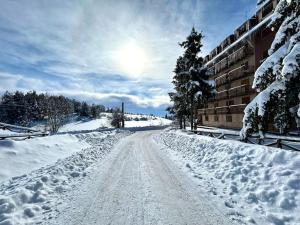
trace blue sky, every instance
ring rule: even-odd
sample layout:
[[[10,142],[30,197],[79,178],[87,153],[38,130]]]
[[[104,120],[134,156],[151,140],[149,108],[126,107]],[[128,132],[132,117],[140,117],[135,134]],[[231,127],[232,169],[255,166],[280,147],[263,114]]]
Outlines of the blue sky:
[[[61,94],[90,102],[101,103],[107,106],[119,105],[124,100],[128,111],[132,112],[151,113],[162,115],[169,102],[168,94],[172,89],[171,81],[176,60],[182,52],[177,43],[185,39],[193,26],[204,34],[202,54],[206,54],[218,44],[247,18],[254,13],[256,4],[254,0],[125,0],[29,0],[1,0],[0,25],[0,92],[20,90],[25,91],[34,90],[51,94]]]

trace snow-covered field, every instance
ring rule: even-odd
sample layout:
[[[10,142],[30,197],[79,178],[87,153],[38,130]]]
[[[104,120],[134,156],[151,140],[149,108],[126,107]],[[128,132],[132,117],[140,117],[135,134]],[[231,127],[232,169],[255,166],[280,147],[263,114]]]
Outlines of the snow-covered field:
[[[39,157],[39,151],[47,151],[47,146],[54,151],[53,158],[49,157],[48,163],[42,160],[38,166],[45,165],[45,166],[30,173],[15,177],[0,184],[0,225],[25,224],[34,224],[51,218],[53,208],[62,203],[60,198],[62,193],[70,191],[73,187],[77,185],[79,180],[83,179],[88,174],[90,169],[93,168],[94,164],[110,152],[113,146],[122,138],[130,134],[130,131],[122,131],[112,130],[114,131],[94,132],[86,134],[68,135],[57,135],[45,138],[41,141],[38,139],[29,140],[35,142],[36,151],[31,154],[26,155],[26,150],[21,149],[22,143],[26,143],[24,149],[28,146],[35,143],[23,142],[14,148],[24,153],[25,161],[30,157],[34,160]],[[61,159],[54,163],[55,157],[63,158],[61,154],[70,155],[68,157]],[[11,165],[7,165],[13,172],[19,161]],[[5,161],[1,161],[1,166],[6,165]],[[41,159],[47,159],[47,157],[41,157]],[[54,138],[48,141],[47,138]],[[65,152],[68,148],[69,152]],[[7,160],[7,164],[11,163]],[[79,142],[76,147],[76,142]],[[44,153],[49,155],[49,152]]]
[[[75,135],[64,134],[66,135],[56,135],[44,137],[38,137],[31,139],[21,141],[5,140],[0,141],[0,163],[1,167],[0,172],[0,182],[12,177],[16,176],[20,176],[33,170],[52,163],[61,158],[65,158],[69,156],[75,152],[79,151],[89,146],[89,144],[84,141],[79,140]]]
[[[101,128],[111,128],[111,117],[112,117],[111,113],[101,113],[101,118],[92,120],[77,120],[76,117],[72,120],[60,128],[59,131],[60,132],[78,131],[85,130],[95,130]],[[125,127],[135,127],[156,126],[162,126],[171,124],[172,121],[159,117],[151,116],[147,115],[125,114],[125,116],[127,119],[125,122]],[[142,118],[146,118],[148,120],[141,120]]]
[[[99,128],[104,128],[111,127],[110,123],[110,119],[106,117],[103,117],[99,119],[89,120],[84,120],[72,121],[66,124],[59,129],[59,132],[80,131],[81,130],[95,130]]]
[[[162,133],[154,138],[170,156],[186,171],[195,178],[201,188],[207,192],[212,200],[217,202],[227,211],[227,215],[236,220],[241,224],[260,224],[293,225],[300,224],[300,153],[273,148],[246,144],[236,141],[220,140],[204,136],[200,136],[184,133],[180,131],[169,130]]]

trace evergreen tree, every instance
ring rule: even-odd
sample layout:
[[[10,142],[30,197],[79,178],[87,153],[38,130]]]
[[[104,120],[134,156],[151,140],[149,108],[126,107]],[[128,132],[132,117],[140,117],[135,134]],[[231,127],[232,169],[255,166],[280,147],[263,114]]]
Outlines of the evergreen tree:
[[[177,63],[174,71],[175,75],[172,82],[175,87],[175,93],[169,93],[172,103],[173,101],[173,107],[169,109],[174,113],[179,120],[180,128],[183,121],[183,126],[185,129],[185,116],[190,117],[190,121],[191,129],[195,128],[194,127],[194,120],[195,116],[196,108],[200,106],[204,106],[209,98],[211,97],[214,91],[213,82],[209,80],[209,77],[207,71],[203,66],[203,58],[198,56],[201,51],[202,44],[201,42],[203,37],[202,33],[198,33],[193,27],[190,34],[185,41],[179,44],[184,50],[184,54],[177,59]]]
[[[241,138],[247,138],[248,135],[254,132],[259,132],[263,139],[263,133],[267,131],[268,124],[273,123],[281,133],[286,133],[295,119],[299,127],[300,110],[299,109],[300,78],[299,74],[300,70],[300,21],[299,19],[300,15],[299,0],[280,0],[272,16],[269,26],[272,30],[277,30],[274,40],[269,51],[269,56],[256,71],[253,83],[253,87],[259,93],[246,108],[241,133]]]
[[[87,117],[90,115],[90,109],[87,103],[85,102],[83,102],[82,105],[80,113],[80,116]]]
[[[123,119],[121,111],[119,108],[115,108],[113,111],[111,123],[112,126],[116,128],[120,128],[121,127],[122,117]]]

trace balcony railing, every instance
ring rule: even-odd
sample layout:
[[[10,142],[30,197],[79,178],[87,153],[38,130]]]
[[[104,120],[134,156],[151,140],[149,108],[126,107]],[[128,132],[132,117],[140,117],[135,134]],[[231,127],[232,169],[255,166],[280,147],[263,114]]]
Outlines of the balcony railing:
[[[215,64],[215,72],[216,74],[223,70],[224,69],[228,67],[228,62],[226,61],[228,61],[227,57],[223,59],[222,60]]]
[[[201,115],[205,115],[222,114],[229,114],[227,113],[234,114],[241,114],[243,113],[245,108],[248,105],[246,104],[238,104],[236,105],[223,106],[212,108],[206,108],[198,109],[198,114]]]
[[[215,74],[216,74],[229,67],[230,66],[243,59],[248,55],[252,53],[252,49],[250,48],[246,45],[243,46],[234,52],[232,53],[228,56],[224,58],[220,61],[215,64]]]
[[[245,65],[241,66],[232,70],[228,73],[228,77],[230,81],[232,81],[237,80],[246,76],[248,75],[246,74],[253,73],[254,71],[254,67],[252,66],[248,66]]]
[[[206,114],[212,115],[210,114],[215,114],[215,108],[206,108],[205,110]]]
[[[198,109],[198,114],[200,115],[204,115],[205,113],[205,109],[204,108],[202,109]]]
[[[216,87],[218,87],[222,85],[227,84],[229,81],[227,72],[226,74],[224,74],[220,76],[215,79]]]
[[[219,114],[225,114],[229,112],[229,107],[227,106],[223,106],[219,107],[216,107],[216,113]]]
[[[244,58],[247,54],[248,47],[246,46],[244,46],[240,48],[228,56],[228,65],[231,65],[235,63]]]
[[[218,100],[220,100],[228,98],[228,92],[226,89],[225,91],[221,91],[216,93],[215,99]]]
[[[246,84],[239,86],[229,89],[229,96],[230,98],[244,95],[250,94],[254,92],[253,89],[251,89],[250,85]]]
[[[239,114],[243,113],[245,108],[247,105],[248,104],[240,104],[236,105],[231,105],[229,106],[229,110],[231,114]]]

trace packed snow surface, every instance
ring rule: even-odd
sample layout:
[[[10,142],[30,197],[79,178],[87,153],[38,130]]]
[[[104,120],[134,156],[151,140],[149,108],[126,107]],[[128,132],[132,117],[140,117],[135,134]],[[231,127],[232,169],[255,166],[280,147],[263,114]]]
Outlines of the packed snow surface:
[[[28,174],[13,178],[0,184],[0,225],[36,224],[49,219],[53,218],[52,214],[58,213],[54,208],[63,203],[61,197],[71,192],[71,190],[80,184],[80,181],[85,179],[91,168],[112,150],[113,146],[122,138],[130,134],[128,131],[115,131],[96,132],[85,134],[77,134],[74,138],[80,142],[88,143],[90,145],[82,144],[80,151],[74,152],[71,156],[59,160],[55,163],[51,163],[47,166],[43,167]],[[67,144],[71,152],[74,145],[75,143],[72,141]],[[61,139],[58,141],[63,142],[63,139],[69,139],[64,135],[54,137]],[[53,224],[60,224],[55,222]]]
[[[207,199],[194,181],[179,169],[173,161],[169,159],[153,139],[153,135],[157,135],[160,131],[139,131],[132,135],[127,131],[114,131],[99,133],[78,134],[77,137],[90,144],[90,147],[76,153],[69,157],[54,164],[4,183],[0,188],[0,225],[14,224],[79,225],[85,224],[142,225],[164,225],[168,224],[177,225],[234,225],[235,223],[225,216],[222,209]]]
[[[184,133],[180,131],[169,130],[162,133],[155,138],[178,164],[183,166],[189,173],[195,177],[202,189],[211,194],[211,198],[217,201],[227,209],[227,215],[241,224],[258,224],[293,225],[300,224],[300,153],[262,146],[245,144],[237,141],[220,140],[213,138],[192,134]]]
[[[43,137],[38,137],[31,139],[20,141],[9,140],[9,139],[0,141],[0,182],[8,179],[15,176],[19,176],[46,165],[53,163],[58,159],[67,157],[76,152],[80,150],[89,146],[89,144],[83,141],[80,141],[77,137],[73,135],[66,134],[64,135],[58,135]]]
[[[175,164],[160,151],[160,147],[154,142],[152,136],[160,131],[145,131],[138,132],[124,139],[114,147],[112,151],[98,166],[94,171],[88,175],[88,179],[80,184],[67,196],[62,196],[62,204],[56,208],[60,213],[57,218],[48,220],[45,224],[61,224],[68,225],[97,224],[106,225],[110,224],[117,225],[139,225],[143,224],[148,225],[164,225],[169,224],[188,225],[233,225],[233,222],[227,219],[219,209],[213,204],[207,201],[198,191],[197,185],[189,178],[177,168]]]

